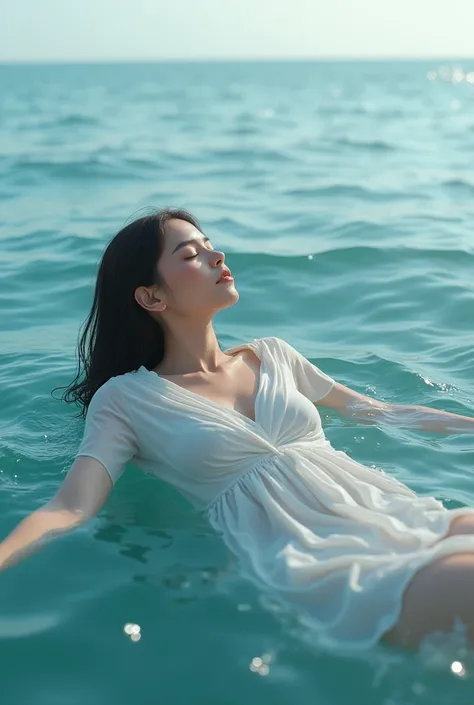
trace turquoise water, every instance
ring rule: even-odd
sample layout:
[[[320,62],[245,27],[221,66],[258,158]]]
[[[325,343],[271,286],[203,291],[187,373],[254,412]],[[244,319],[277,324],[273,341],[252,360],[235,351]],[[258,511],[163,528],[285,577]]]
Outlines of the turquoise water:
[[[75,409],[50,396],[52,388],[70,383],[75,369],[75,349],[79,328],[89,310],[98,260],[109,237],[144,208],[168,205],[189,208],[200,220],[216,246],[225,250],[241,298],[236,306],[217,315],[215,327],[224,347],[265,335],[280,335],[342,383],[384,401],[426,405],[474,416],[473,334],[474,196],[474,62],[416,62],[0,66],[0,333],[0,537],[4,537],[27,513],[43,504],[58,487],[81,439],[83,422],[74,417]],[[414,655],[379,647],[359,658],[325,654],[282,612],[239,576],[237,564],[203,520],[174,491],[130,466],[96,519],[0,575],[0,615],[1,701],[7,705],[237,704],[354,703],[393,705],[473,702],[474,654],[447,639]],[[322,415],[330,442],[360,461],[385,470],[421,494],[433,494],[451,508],[474,504],[472,435],[437,435],[390,427],[361,427],[331,412]],[[126,623],[140,624],[142,638],[135,642],[123,631]],[[461,660],[466,675],[454,675],[449,664]],[[261,658],[268,668],[251,668],[253,658]]]

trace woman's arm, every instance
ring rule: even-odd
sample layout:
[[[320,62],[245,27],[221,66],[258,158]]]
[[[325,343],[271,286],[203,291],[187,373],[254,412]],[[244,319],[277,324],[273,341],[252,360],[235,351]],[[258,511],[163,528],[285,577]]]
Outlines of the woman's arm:
[[[0,571],[4,570],[43,547],[49,540],[66,533],[85,523],[98,512],[105,502],[112,488],[112,481],[103,465],[93,458],[82,456],[75,460],[59,489],[55,496],[41,508],[33,512],[20,522],[15,528],[0,544]]]
[[[385,403],[359,393],[339,383],[335,383],[332,389],[324,398],[317,402],[317,406],[324,406],[333,408],[340,413],[364,422],[373,423],[386,423],[419,430],[443,433],[474,433],[474,418],[460,415],[416,405],[404,405]]]

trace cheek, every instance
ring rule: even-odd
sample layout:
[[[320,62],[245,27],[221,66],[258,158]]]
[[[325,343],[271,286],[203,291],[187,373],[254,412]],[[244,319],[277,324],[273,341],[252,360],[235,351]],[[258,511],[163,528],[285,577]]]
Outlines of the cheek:
[[[173,288],[177,295],[194,290],[195,292],[203,282],[204,276],[201,268],[195,266],[189,265],[178,268],[174,271],[172,281]]]

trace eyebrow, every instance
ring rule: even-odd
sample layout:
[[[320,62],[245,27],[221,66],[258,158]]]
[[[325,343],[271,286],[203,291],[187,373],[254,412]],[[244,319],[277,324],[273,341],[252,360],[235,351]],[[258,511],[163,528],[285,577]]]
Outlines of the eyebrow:
[[[209,237],[205,236],[200,240],[198,240],[194,238],[183,241],[177,245],[174,249],[172,253],[173,254],[180,249],[190,244],[197,244],[201,241],[202,242],[209,242]]]

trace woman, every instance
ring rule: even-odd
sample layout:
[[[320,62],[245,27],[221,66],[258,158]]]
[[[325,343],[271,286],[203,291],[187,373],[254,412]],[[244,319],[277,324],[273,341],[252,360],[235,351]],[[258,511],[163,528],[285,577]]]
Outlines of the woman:
[[[79,372],[63,398],[80,403],[86,420],[83,439],[74,461],[58,492],[45,506],[26,517],[0,545],[0,567],[4,569],[43,544],[46,539],[76,527],[99,511],[128,461],[168,481],[201,510],[237,556],[245,574],[295,609],[301,621],[314,627],[323,645],[365,649],[380,641],[412,647],[433,630],[451,630],[458,617],[466,624],[468,638],[474,642],[474,612],[471,596],[474,585],[474,509],[447,510],[434,497],[422,497],[379,470],[366,467],[333,448],[325,438],[315,403],[367,422],[390,421],[430,431],[474,432],[474,419],[420,407],[392,405],[376,401],[335,382],[280,338],[261,338],[223,352],[211,324],[215,313],[237,302],[239,297],[222,252],[215,250],[195,219],[185,211],[163,210],[133,222],[118,233],[106,247],[98,274],[93,305],[79,344]],[[79,382],[82,361],[84,378]]]

